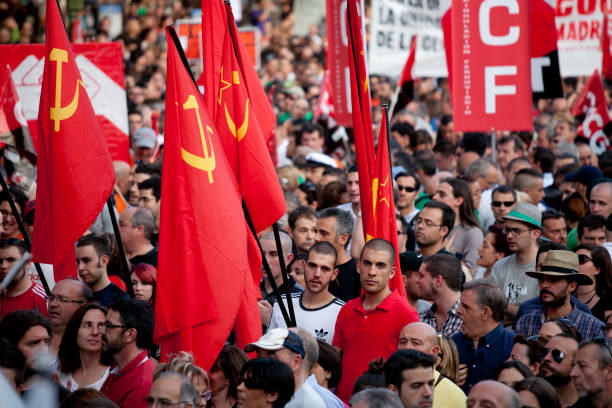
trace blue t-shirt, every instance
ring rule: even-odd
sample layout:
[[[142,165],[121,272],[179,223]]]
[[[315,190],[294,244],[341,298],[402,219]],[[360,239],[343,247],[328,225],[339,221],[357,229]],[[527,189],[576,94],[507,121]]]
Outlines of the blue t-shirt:
[[[115,300],[119,298],[126,298],[130,296],[113,283],[112,282],[103,289],[97,292],[93,292],[93,299],[101,305],[107,307]]]

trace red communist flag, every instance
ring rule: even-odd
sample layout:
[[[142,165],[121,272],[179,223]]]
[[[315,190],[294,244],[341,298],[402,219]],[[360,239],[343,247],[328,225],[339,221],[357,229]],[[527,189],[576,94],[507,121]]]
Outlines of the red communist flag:
[[[356,0],[348,0],[347,21],[348,46],[352,108],[354,139],[359,178],[360,197],[362,212],[363,225],[367,226],[372,215],[371,179],[374,167],[374,153],[370,98],[363,43],[363,36],[361,18],[358,10],[359,4]]]
[[[204,94],[207,108],[217,127],[225,152],[237,178],[243,198],[256,230],[261,231],[276,222],[286,211],[284,197],[266,143],[270,137],[274,137],[276,119],[268,98],[262,86],[240,38],[229,6],[221,0],[202,0],[202,25],[204,70],[203,74]]]
[[[52,0],[46,3],[46,50],[39,110],[39,122],[41,129],[38,143],[37,192],[36,214],[33,235],[32,250],[35,261],[53,264],[56,282],[67,276],[76,276],[74,243],[93,223],[113,191],[114,172],[110,155],[70,47],[57,2]]]
[[[199,365],[209,371],[226,340],[246,299],[256,306],[252,291],[246,283],[250,282],[250,269],[247,254],[249,232],[242,216],[242,205],[237,183],[222,147],[221,138],[204,106],[204,102],[192,77],[174,29],[168,27],[166,111],[162,195],[173,198],[164,201],[161,207],[159,256],[155,313],[156,317],[155,340],[161,347],[162,356],[182,350],[192,351]]]
[[[372,239],[384,239],[392,243],[395,249],[396,256],[395,263],[397,270],[389,285],[392,289],[396,289],[404,298],[406,294],[400,267],[397,237],[397,231],[395,209],[393,197],[393,182],[389,158],[388,141],[387,122],[386,111],[383,109],[383,115],[381,120],[377,151],[373,176],[370,190],[373,202],[372,212],[372,216],[366,228],[366,242]]]

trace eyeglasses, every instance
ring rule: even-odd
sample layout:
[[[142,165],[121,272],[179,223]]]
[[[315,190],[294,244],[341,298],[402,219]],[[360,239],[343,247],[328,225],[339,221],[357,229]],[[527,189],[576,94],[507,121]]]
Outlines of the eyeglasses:
[[[415,219],[415,225],[417,226],[423,224],[428,228],[439,227],[444,226],[440,224],[435,224],[430,220],[423,220],[423,219],[419,217]]]
[[[190,402],[188,401],[173,401],[166,398],[161,398],[147,397],[143,399],[143,401],[147,407],[152,407],[156,405],[163,407],[169,407],[181,404],[186,404]]]
[[[564,352],[560,350],[556,349],[549,350],[548,348],[542,348],[540,352],[540,359],[546,358],[545,357],[550,353],[550,354],[553,360],[557,363],[561,363],[565,357],[566,356]]]
[[[531,229],[521,230],[523,229],[517,228],[506,228],[508,227],[504,228],[504,232],[506,235],[510,235],[517,236],[524,232],[531,231]]]
[[[492,205],[495,207],[501,207],[502,205],[502,204],[506,207],[510,207],[514,205],[516,203],[513,201],[492,201]]]
[[[117,325],[110,323],[107,321],[105,324],[106,329],[123,328],[127,328],[127,326],[123,325]]]
[[[406,186],[402,186],[398,184],[398,189],[401,193],[401,191],[405,191],[411,193],[415,191],[416,191],[416,187]]]
[[[212,391],[208,390],[199,395],[198,404],[201,404],[205,403],[210,400],[210,399],[212,395]]]
[[[70,299],[62,296],[58,296],[50,295],[45,297],[47,304],[51,304],[52,302],[57,301],[61,303],[71,303],[82,304],[86,303],[85,301]]]
[[[251,377],[240,377],[238,383],[244,383],[245,387],[249,388],[250,389],[264,389],[263,385],[257,380],[255,378]]]
[[[579,254],[578,257],[579,264],[582,265],[588,262],[592,261],[592,258],[588,256],[583,254]]]

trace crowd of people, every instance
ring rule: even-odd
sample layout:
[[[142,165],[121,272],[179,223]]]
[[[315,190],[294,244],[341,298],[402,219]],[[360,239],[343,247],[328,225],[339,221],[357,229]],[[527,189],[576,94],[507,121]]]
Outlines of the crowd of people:
[[[34,264],[27,263],[0,296],[0,382],[5,381],[25,400],[36,392],[41,380],[53,381],[56,398],[51,406],[70,407],[339,407],[564,407],[612,407],[612,260],[612,150],[597,156],[581,133],[579,119],[569,114],[586,78],[564,78],[564,98],[534,102],[534,132],[463,133],[455,130],[447,80],[417,78],[411,102],[395,110],[390,122],[390,143],[398,247],[383,239],[364,240],[360,188],[352,132],[338,125],[333,115],[318,109],[326,62],[325,21],[312,25],[306,35],[294,35],[295,11],[291,1],[260,0],[245,7],[241,24],[257,26],[261,35],[261,81],[270,97],[277,119],[275,157],[278,177],[288,212],[279,221],[281,254],[272,231],[263,231],[258,237],[271,274],[263,273],[258,304],[264,336],[241,349],[229,338],[209,371],[198,366],[188,350],[168,356],[153,342],[163,154],[157,147],[163,138],[166,59],[164,27],[192,14],[186,1],[140,0],[125,5],[121,34],[113,37],[109,18],[99,16],[96,1],[75,14],[83,29],[82,41],[120,41],[124,56],[131,162],[114,161],[116,179],[113,197],[121,237],[115,237],[107,209],[75,244],[77,277],[49,282],[50,293],[46,293]],[[33,193],[12,185],[0,194],[0,282],[27,249],[23,234],[32,234],[37,200]],[[0,44],[42,42],[44,4],[0,0]],[[394,102],[395,79],[372,75],[370,83],[376,141],[382,105]],[[130,265],[129,283],[121,274],[119,238]],[[388,284],[397,273],[402,275],[406,297]],[[297,327],[290,327],[282,311],[292,304]],[[6,161],[1,171],[10,176],[14,168]]]

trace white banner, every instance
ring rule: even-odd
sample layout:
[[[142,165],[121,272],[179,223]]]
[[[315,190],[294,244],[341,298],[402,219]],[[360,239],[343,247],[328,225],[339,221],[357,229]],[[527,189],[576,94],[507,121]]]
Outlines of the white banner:
[[[572,76],[590,76],[595,69],[601,70],[602,55],[601,50],[601,40],[603,20],[603,10],[612,8],[612,0],[557,0],[556,13],[556,23],[558,35],[558,49],[561,75],[565,77]]]
[[[440,22],[443,12],[448,9],[450,0],[372,0],[372,17],[370,27],[369,68],[370,74],[379,74],[399,78],[409,53],[412,36],[417,35],[416,56],[413,71],[413,77],[444,77],[448,75],[447,70],[443,35]]]

